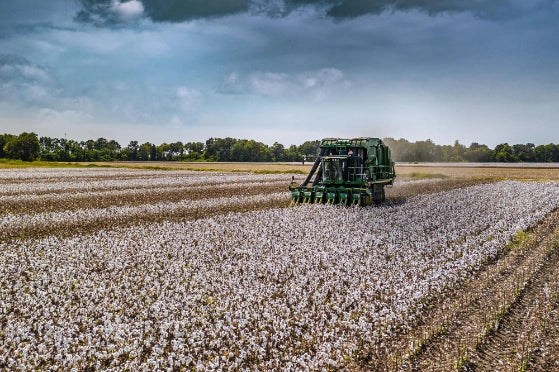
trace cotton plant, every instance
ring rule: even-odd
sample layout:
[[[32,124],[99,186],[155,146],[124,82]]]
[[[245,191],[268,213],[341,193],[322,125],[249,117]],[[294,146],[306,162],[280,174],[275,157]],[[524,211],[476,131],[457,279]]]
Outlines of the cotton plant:
[[[199,370],[305,370],[340,369],[364,347],[373,354],[402,329],[409,327],[425,299],[439,295],[448,287],[459,283],[490,258],[499,254],[519,230],[533,227],[559,205],[558,184],[505,181],[413,197],[405,201],[364,208],[323,205],[303,205],[292,208],[275,208],[238,213],[226,213],[187,222],[162,221],[84,232],[63,238],[54,234],[42,238],[0,242],[0,367],[10,369],[88,369],[171,370],[183,367]],[[171,208],[195,208],[226,211],[233,205],[252,205],[262,198],[290,198],[282,193],[231,197],[110,208],[77,210],[69,212],[3,216],[1,229],[14,229],[26,224],[60,224],[93,220],[102,216],[139,216]]]
[[[172,187],[220,184],[236,182],[271,181],[286,181],[286,175],[280,174],[221,173],[217,172],[171,171],[144,172],[136,170],[126,173],[127,177],[119,177],[120,171],[113,175],[107,171],[100,174],[91,173],[92,176],[76,175],[72,172],[66,173],[50,170],[52,177],[47,180],[41,180],[40,173],[34,176],[22,170],[11,172],[7,170],[0,170],[0,180],[2,184],[0,196],[24,194],[31,194],[53,192],[67,192],[97,190],[119,190],[133,188],[155,188]],[[7,175],[11,176],[12,182],[6,181]],[[28,182],[34,179],[39,182]],[[27,177],[17,177],[24,175]],[[101,176],[108,175],[108,177]]]
[[[71,210],[56,212],[46,212],[31,214],[6,214],[0,218],[0,227],[4,234],[8,234],[13,230],[28,228],[45,228],[49,227],[55,229],[60,226],[78,225],[102,219],[117,220],[134,218],[134,216],[146,216],[164,214],[170,214],[180,212],[185,213],[195,211],[202,214],[211,212],[216,209],[225,209],[240,205],[249,205],[264,201],[287,200],[288,196],[284,193],[274,193],[270,194],[260,194],[249,196],[238,196],[191,200],[187,200],[173,203],[163,202],[152,204],[113,206],[98,209],[94,208]]]
[[[285,180],[274,181],[230,182],[212,185],[210,189],[207,185],[182,185],[169,188],[154,187],[148,188],[132,188],[112,190],[76,191],[30,194],[20,194],[0,196],[0,201],[5,207],[5,211],[0,211],[0,215],[5,215],[6,220],[14,218],[30,218],[29,216],[38,214],[45,210],[49,212],[84,209],[103,209],[98,207],[99,200],[108,200],[109,206],[116,201],[121,205],[131,204],[157,204],[156,200],[169,198],[171,194],[175,194],[179,197],[186,200],[194,195],[196,199],[215,198],[221,195],[250,194],[257,194],[273,185],[278,190],[285,186]],[[137,200],[144,200],[144,203],[138,203]],[[171,206],[171,210],[176,209]]]

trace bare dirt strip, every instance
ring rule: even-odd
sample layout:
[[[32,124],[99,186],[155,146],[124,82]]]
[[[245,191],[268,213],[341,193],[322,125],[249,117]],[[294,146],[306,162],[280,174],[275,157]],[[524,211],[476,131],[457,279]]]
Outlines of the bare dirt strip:
[[[253,209],[280,208],[288,206],[290,202],[289,183],[280,181],[260,181],[258,182],[242,182],[235,187],[225,184],[187,186],[183,187],[169,187],[129,188],[121,190],[105,189],[86,190],[85,192],[73,192],[73,190],[63,190],[57,193],[43,195],[38,194],[3,200],[0,209],[0,216],[27,216],[63,212],[78,212],[86,209],[107,210],[107,214],[90,221],[63,218],[64,221],[53,225],[38,224],[34,223],[24,226],[0,230],[0,240],[38,238],[50,235],[54,232],[59,235],[67,236],[76,233],[85,233],[118,226],[126,226],[162,220],[182,221],[232,212],[240,212]],[[244,203],[223,203],[210,210],[202,210],[192,207],[164,210],[155,213],[135,214],[113,217],[108,210],[113,207],[146,207],[160,203],[177,203],[182,201],[209,200],[219,198],[230,198],[263,195],[271,195],[277,193],[285,193],[285,199],[272,198]],[[398,202],[419,194],[426,194],[475,185],[486,181],[475,179],[450,179],[442,179],[405,182],[394,187],[386,188],[387,202]]]
[[[443,295],[426,299],[421,305],[421,311],[412,328],[396,329],[383,346],[385,351],[373,355],[363,348],[347,366],[347,370],[386,371],[559,371],[559,210],[549,214],[543,222],[529,232],[522,233],[493,260],[487,262],[478,270],[471,273],[468,280],[454,287],[449,287]],[[224,186],[217,186],[221,195],[213,195],[215,187],[207,192],[200,189],[171,188],[156,190],[149,189],[147,194],[134,192],[110,196],[111,192],[77,196],[52,200],[36,198],[20,205],[16,202],[4,205],[5,213],[33,214],[60,211],[77,211],[88,208],[100,210],[113,207],[132,206],[143,207],[165,202],[173,203],[188,200],[194,204],[175,209],[159,210],[153,213],[120,214],[116,217],[109,213],[93,219],[64,219],[55,226],[36,224],[0,231],[0,240],[24,240],[32,238],[90,233],[97,230],[164,220],[180,221],[249,210],[286,207],[289,203],[288,185],[272,182],[266,185],[254,185],[231,190]],[[479,178],[454,178],[438,180],[434,182],[409,182],[387,190],[388,203],[401,201],[418,194],[432,193],[489,181],[486,175]],[[201,199],[217,199],[216,196],[237,201],[217,203],[207,209],[201,209],[193,202]],[[553,179],[557,170],[544,170],[524,175],[523,179],[532,178]],[[285,191],[285,197],[271,197]]]
[[[403,331],[386,344],[385,355],[370,355],[364,350],[354,369],[386,371],[523,371],[527,370],[544,371],[559,371],[558,337],[559,327],[558,305],[559,294],[559,212],[555,211],[547,216],[546,220],[529,233],[522,236],[495,260],[487,264],[458,288],[448,290],[447,295],[427,301],[420,317],[411,331]]]
[[[200,185],[179,187],[156,187],[134,188],[119,190],[100,190],[81,192],[72,190],[58,193],[47,194],[42,197],[14,198],[13,200],[3,200],[0,215],[11,213],[25,214],[92,208],[106,208],[111,206],[134,205],[162,202],[176,202],[184,200],[195,200],[208,198],[242,196],[280,192],[287,192],[287,182],[255,182],[235,183],[233,188],[227,184]]]
[[[555,180],[559,179],[559,163],[416,163],[396,163],[395,169],[398,177],[421,174],[440,174],[451,177],[473,177],[505,179],[540,179]],[[136,168],[158,168],[208,171],[243,172],[298,172],[306,175],[310,170],[313,163],[287,163],[215,162],[158,162],[113,162],[77,163],[81,165],[87,165]]]
[[[520,292],[518,296],[505,313],[501,321],[490,331],[488,335],[477,347],[467,362],[467,367],[481,371],[492,371],[525,370],[532,359],[535,346],[539,340],[543,339],[543,333],[549,322],[549,314],[557,304],[557,296],[559,285],[555,279],[559,277],[559,249],[557,249],[557,242],[554,242],[549,253],[545,257],[537,270]],[[534,366],[537,362],[537,358],[533,358]]]
[[[183,221],[209,217],[232,212],[245,212],[251,210],[267,209],[276,207],[287,207],[291,201],[288,197],[278,198],[276,194],[260,194],[245,196],[238,200],[227,201],[226,198],[201,199],[209,206],[204,209],[199,203],[166,210],[159,208],[154,212],[149,213],[150,205],[140,205],[138,210],[134,210],[129,214],[125,212],[115,215],[107,208],[94,209],[95,217],[89,219],[83,216],[67,217],[62,216],[58,221],[53,221],[48,224],[31,222],[22,226],[13,227],[0,230],[0,241],[6,241],[34,239],[50,236],[66,237],[76,234],[88,234],[104,229],[108,229],[166,220],[179,222]],[[261,196],[259,199],[249,200],[252,196]],[[211,204],[212,200],[216,202],[216,208]]]
[[[544,324],[545,328],[539,341],[534,346],[532,355],[528,363],[527,370],[542,371],[559,371],[559,301],[556,301],[554,305],[554,309],[549,313],[547,319],[544,320]]]
[[[546,167],[545,164],[528,166],[506,164],[507,166],[496,164],[481,166],[475,166],[475,164],[465,165],[449,165],[441,163],[439,164],[420,164],[416,165],[410,164],[400,164],[396,166],[396,173],[398,177],[414,176],[419,175],[442,175],[450,177],[466,177],[504,179],[531,180],[559,180],[559,168],[555,167]]]
[[[430,194],[454,189],[466,187],[489,182],[487,179],[465,178],[450,178],[446,179],[433,179],[415,180],[412,182],[398,182],[401,180],[396,180],[396,183],[392,186],[385,187],[386,199],[388,201],[400,201],[421,194]]]

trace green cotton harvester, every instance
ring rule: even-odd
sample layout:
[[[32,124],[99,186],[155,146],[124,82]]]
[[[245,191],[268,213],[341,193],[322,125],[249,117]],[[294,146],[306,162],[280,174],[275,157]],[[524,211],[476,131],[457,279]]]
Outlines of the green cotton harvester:
[[[392,185],[396,176],[390,150],[379,138],[364,137],[351,139],[329,138],[323,139],[320,144],[320,152],[307,177],[299,186],[295,185],[293,179],[289,188],[292,194],[292,205],[303,203],[321,203],[366,206],[381,203],[385,198],[384,186]]]

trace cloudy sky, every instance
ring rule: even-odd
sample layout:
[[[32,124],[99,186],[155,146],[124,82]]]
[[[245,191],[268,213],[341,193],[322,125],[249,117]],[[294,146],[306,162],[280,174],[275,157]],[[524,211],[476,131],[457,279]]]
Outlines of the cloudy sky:
[[[559,0],[79,0],[0,0],[0,132],[19,133],[32,130],[41,136],[64,137],[80,140],[103,137],[125,144],[132,140],[160,143],[180,140],[184,142],[224,136],[254,139],[270,144],[276,141],[286,145],[332,136],[347,137],[365,136],[405,138],[413,141],[430,139],[440,144],[482,142],[492,147],[499,143],[559,143]]]

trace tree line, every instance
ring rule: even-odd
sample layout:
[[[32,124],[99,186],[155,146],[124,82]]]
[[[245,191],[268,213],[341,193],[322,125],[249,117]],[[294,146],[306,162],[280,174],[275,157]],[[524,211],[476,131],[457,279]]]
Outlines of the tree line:
[[[546,145],[540,145],[536,146],[532,143],[511,145],[504,143],[499,144],[492,149],[486,145],[475,142],[471,143],[468,147],[457,141],[452,145],[438,145],[429,139],[424,141],[411,142],[404,139],[385,138],[384,141],[391,149],[394,161],[403,162],[559,162],[559,145],[551,143]]]
[[[116,141],[102,138],[79,141],[63,138],[39,137],[34,133],[23,132],[19,135],[7,134],[0,135],[0,158],[17,159],[25,161],[41,160],[48,161],[69,161],[73,162],[88,161],[190,161],[243,162],[292,162],[313,161],[319,151],[320,140],[307,141],[300,145],[293,145],[286,147],[277,142],[270,146],[254,140],[227,138],[210,138],[204,142],[181,142],[163,143],[158,145],[148,142],[130,141],[128,145],[122,146]],[[504,142],[491,149],[486,145],[475,142],[466,146],[457,141],[452,145],[439,145],[430,140],[411,142],[405,139],[384,138],[384,142],[390,147],[394,161],[403,162],[559,162],[559,145],[551,144],[535,146],[531,143],[510,145]]]
[[[0,134],[0,158],[17,159],[25,161],[41,160],[46,161],[80,162],[107,161],[192,161],[241,162],[298,162],[308,158],[314,158],[318,152],[320,141],[308,141],[298,146],[293,144],[287,148],[277,142],[271,146],[252,140],[229,138],[211,138],[203,142],[177,142],[157,144],[149,142],[130,141],[128,145],[122,147],[117,141],[100,138],[95,140],[79,141],[63,138],[39,137],[34,133],[24,132],[18,136],[10,134]]]

